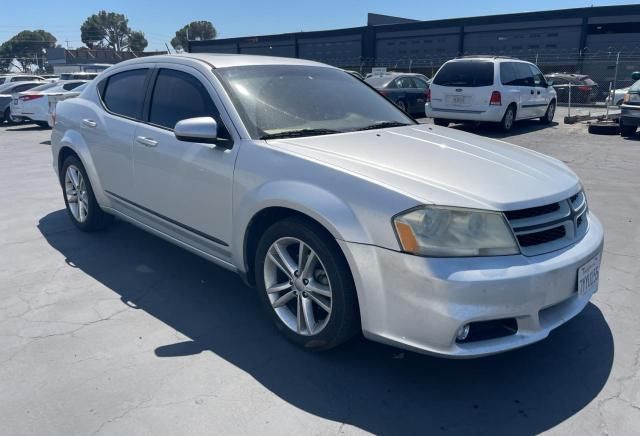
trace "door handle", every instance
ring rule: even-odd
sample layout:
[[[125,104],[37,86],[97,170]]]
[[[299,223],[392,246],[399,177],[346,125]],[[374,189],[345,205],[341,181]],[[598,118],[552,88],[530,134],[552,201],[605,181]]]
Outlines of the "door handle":
[[[135,138],[137,142],[147,147],[156,147],[158,143],[158,142],[154,140],[151,138],[140,136],[139,136]]]
[[[90,119],[83,119],[82,122],[83,125],[87,127],[94,128],[97,126],[97,123],[94,121]]]
[[[537,94],[540,95],[541,93],[540,89],[539,91],[538,89]]]
[[[532,96],[534,94],[534,90],[532,90],[530,92]]]

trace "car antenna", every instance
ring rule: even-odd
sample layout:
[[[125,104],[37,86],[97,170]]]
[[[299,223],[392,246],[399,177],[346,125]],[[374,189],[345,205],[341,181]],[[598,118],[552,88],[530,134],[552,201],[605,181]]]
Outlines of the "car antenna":
[[[169,48],[168,44],[165,42],[164,44],[167,50],[167,52],[170,56],[172,54],[170,49]]]

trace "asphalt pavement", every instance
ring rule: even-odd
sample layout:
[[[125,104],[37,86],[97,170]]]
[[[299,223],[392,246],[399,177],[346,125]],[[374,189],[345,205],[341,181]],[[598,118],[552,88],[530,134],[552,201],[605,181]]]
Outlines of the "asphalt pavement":
[[[633,139],[588,135],[585,126],[524,122],[507,135],[490,128],[473,129],[478,133],[546,153],[565,161],[583,180],[591,208],[605,225],[606,238],[599,293],[579,316],[552,333],[548,340],[511,352],[482,359],[457,361],[425,356],[358,339],[332,352],[316,354],[293,347],[275,330],[261,310],[254,290],[246,287],[238,277],[162,240],[120,221],[104,233],[82,234],[73,227],[66,214],[59,186],[52,169],[48,130],[27,126],[0,127],[0,435],[178,434],[263,435],[349,434],[510,435],[533,434],[640,435],[640,216],[640,135]]]

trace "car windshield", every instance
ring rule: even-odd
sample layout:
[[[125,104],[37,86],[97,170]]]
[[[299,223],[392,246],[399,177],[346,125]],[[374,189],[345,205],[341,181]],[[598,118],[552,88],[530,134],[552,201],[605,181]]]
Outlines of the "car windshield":
[[[255,65],[215,69],[221,79],[248,131],[253,139],[267,139],[281,137],[306,136],[346,132],[373,128],[416,124],[411,118],[398,109],[385,98],[363,83],[349,74],[334,68],[314,66],[280,65]]]

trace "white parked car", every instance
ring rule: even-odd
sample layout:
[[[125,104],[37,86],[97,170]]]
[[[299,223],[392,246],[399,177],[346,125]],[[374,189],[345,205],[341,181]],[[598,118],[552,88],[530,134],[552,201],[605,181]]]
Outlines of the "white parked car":
[[[43,77],[35,75],[23,74],[4,74],[0,76],[0,85],[7,83],[22,81],[44,81]]]
[[[12,123],[10,108],[13,94],[25,91],[41,85],[42,81],[26,82],[21,81],[17,82],[11,82],[6,84],[0,85],[0,122]]]
[[[57,104],[62,101],[79,96],[88,86],[89,82],[86,82],[72,90],[64,93],[49,94],[47,95],[48,101],[48,123],[49,127],[53,127],[55,123],[56,113]]]
[[[71,80],[67,81],[58,81],[54,83],[47,83],[23,92],[18,93],[13,95],[13,99],[10,107],[11,119],[16,122],[32,122],[40,126],[45,127],[49,126],[49,101],[47,97],[50,95],[63,94],[73,90],[88,81],[82,80]]]
[[[509,131],[517,120],[540,118],[542,122],[549,124],[554,120],[557,96],[552,84],[547,82],[537,66],[531,63],[511,58],[482,56],[459,58],[446,62],[437,72],[432,81],[425,110],[427,117],[432,117],[437,125],[446,126],[451,122],[486,122],[499,123],[504,131]]]
[[[367,338],[422,352],[454,357],[474,357],[500,352],[536,342],[582,311],[597,288],[604,229],[589,208],[580,180],[564,163],[539,153],[475,135],[415,121],[366,84],[340,69],[307,60],[243,55],[187,54],[147,57],[118,63],[92,82],[80,96],[59,103],[51,141],[54,167],[70,219],[82,232],[103,229],[116,216],[238,274],[257,289],[258,295],[277,327],[293,342],[310,349],[327,349],[343,343],[361,330]]]

